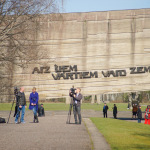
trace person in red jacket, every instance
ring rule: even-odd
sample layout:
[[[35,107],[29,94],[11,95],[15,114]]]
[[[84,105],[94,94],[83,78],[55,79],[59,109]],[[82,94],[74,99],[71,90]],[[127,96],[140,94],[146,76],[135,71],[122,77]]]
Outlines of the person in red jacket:
[[[150,126],[150,105],[148,105],[146,110],[145,113],[145,123],[143,124],[149,124]]]

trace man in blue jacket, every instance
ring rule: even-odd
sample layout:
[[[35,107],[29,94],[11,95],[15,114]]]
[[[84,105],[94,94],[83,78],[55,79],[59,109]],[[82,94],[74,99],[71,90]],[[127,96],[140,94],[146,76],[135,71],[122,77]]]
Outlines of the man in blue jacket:
[[[106,103],[105,103],[103,108],[103,112],[104,118],[106,117],[107,119],[107,110],[109,109]]]
[[[73,95],[73,110],[75,122],[76,125],[77,123],[77,115],[78,113],[79,124],[81,124],[81,104],[82,94],[80,93],[81,91],[81,89],[79,88],[76,89],[76,94]]]
[[[36,93],[36,88],[34,87],[33,86],[32,93],[30,93],[30,97],[29,98],[30,102],[29,109],[32,110],[33,110],[34,118],[33,122],[36,123],[34,122],[38,123],[39,122],[38,119],[37,115],[38,107],[38,103],[39,97],[37,91]]]

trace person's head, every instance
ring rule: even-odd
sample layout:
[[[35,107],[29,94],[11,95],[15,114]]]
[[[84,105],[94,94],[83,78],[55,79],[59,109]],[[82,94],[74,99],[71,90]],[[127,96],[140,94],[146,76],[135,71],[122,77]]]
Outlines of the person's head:
[[[20,92],[24,92],[24,87],[21,87],[20,90]]]
[[[150,105],[148,105],[147,108],[150,109]]]
[[[116,104],[113,105],[116,106]]]
[[[141,109],[141,108],[140,104],[138,107]]]
[[[76,90],[76,93],[80,93],[81,91],[80,87],[79,89],[78,87]]]
[[[106,103],[103,104],[106,106]]]
[[[36,88],[34,87],[33,86],[32,92],[35,93],[36,92]]]
[[[41,107],[43,107],[43,104],[41,104]]]

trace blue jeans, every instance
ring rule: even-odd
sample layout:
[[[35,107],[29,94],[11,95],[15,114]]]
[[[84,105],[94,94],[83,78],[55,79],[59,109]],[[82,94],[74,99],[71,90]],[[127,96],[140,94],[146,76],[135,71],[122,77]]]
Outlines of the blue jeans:
[[[21,120],[19,121],[24,122],[25,109],[25,105],[23,106],[21,107],[23,108],[19,108],[18,106],[18,110],[16,115],[15,122],[18,122],[19,115],[22,110],[21,119]]]
[[[34,106],[33,111],[34,116],[37,116],[37,113],[36,106]]]
[[[138,118],[138,123],[141,123],[141,119]]]

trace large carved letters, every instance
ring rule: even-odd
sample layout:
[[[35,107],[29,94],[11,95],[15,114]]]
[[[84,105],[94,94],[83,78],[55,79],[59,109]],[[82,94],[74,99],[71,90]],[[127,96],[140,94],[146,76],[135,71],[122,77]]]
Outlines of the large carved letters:
[[[50,73],[49,69],[50,71],[50,67],[46,66],[47,67],[40,67],[40,69],[37,68],[39,67],[35,67],[32,73],[32,74],[36,73],[40,74],[41,72],[41,74],[46,73]]]
[[[71,66],[72,65],[68,66],[70,65],[66,66],[57,66],[55,63],[55,70],[56,74],[58,72],[68,72],[75,71],[76,73],[77,69],[77,65]]]
[[[84,72],[79,72],[77,68],[77,65],[72,65],[74,66],[69,65],[61,66],[54,65],[54,67],[55,73],[52,73],[52,76],[54,80],[58,80],[62,79],[66,80],[71,79],[71,80],[78,79],[83,79],[94,78],[98,78],[98,73],[97,71],[93,72],[86,71]],[[105,77],[120,77],[127,76],[127,71],[125,70],[110,70],[108,71],[103,71],[101,72],[104,78]],[[145,73],[150,72],[150,66],[146,67],[130,67],[129,70],[131,75],[134,74],[141,74]],[[41,68],[35,67],[33,70],[32,74],[37,73],[37,74],[41,74],[50,73],[50,68],[49,66],[45,66],[43,67],[39,67]]]
[[[103,76],[106,77],[110,77],[112,74],[113,77],[126,76],[127,75],[126,70],[119,70],[113,71],[115,70],[111,70],[109,71],[105,71],[107,72],[102,71]]]
[[[130,70],[131,70],[130,74],[139,74],[143,73],[150,72],[150,66],[148,67],[131,67]]]

